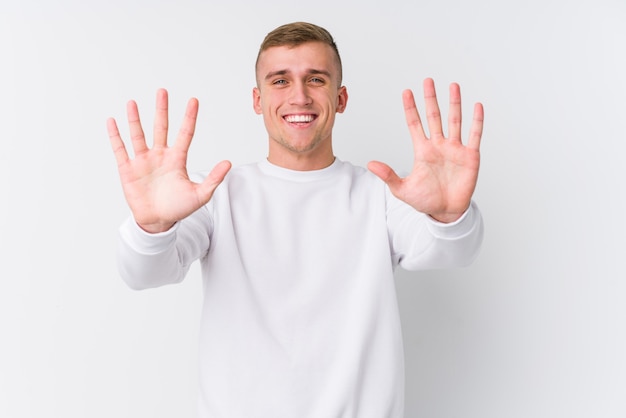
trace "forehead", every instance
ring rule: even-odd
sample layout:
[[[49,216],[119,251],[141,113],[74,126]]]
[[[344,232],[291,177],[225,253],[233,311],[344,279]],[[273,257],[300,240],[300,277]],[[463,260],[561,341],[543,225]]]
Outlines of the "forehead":
[[[332,73],[333,77],[337,77],[338,67],[337,59],[333,50],[330,46],[320,42],[309,42],[295,46],[281,46],[271,47],[262,52],[259,56],[257,67],[257,77],[260,79],[264,78],[268,73],[279,71],[284,71],[292,73],[307,72],[312,69]]]

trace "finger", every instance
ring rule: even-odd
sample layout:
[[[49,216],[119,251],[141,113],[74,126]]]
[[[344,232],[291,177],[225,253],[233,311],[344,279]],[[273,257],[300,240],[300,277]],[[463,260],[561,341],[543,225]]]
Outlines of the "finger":
[[[118,166],[121,166],[129,161],[129,157],[124,143],[120,136],[119,131],[115,119],[109,118],[107,121],[107,129],[112,149]]]
[[[405,90],[402,95],[406,121],[409,131],[415,145],[416,141],[417,141],[426,139],[425,134],[419,113],[417,109],[413,94],[411,90]]]
[[[461,102],[460,86],[456,83],[452,83],[450,86],[450,103],[448,119],[448,131],[449,139],[461,142],[462,109]]]
[[[156,104],[156,111],[154,125],[154,147],[167,147],[168,118],[168,94],[166,89],[160,89],[157,91]]]
[[[217,164],[212,170],[203,182],[198,186],[197,191],[198,195],[198,199],[204,204],[209,201],[213,193],[216,188],[224,179],[226,175],[230,169],[232,165],[230,162],[225,160]]]
[[[427,118],[429,131],[431,139],[444,139],[440,111],[435,90],[434,81],[430,78],[425,79],[423,84]]]
[[[468,147],[472,149],[479,150],[483,131],[484,115],[484,111],[482,103],[476,103],[474,107],[473,121],[470,130],[470,134],[468,142]]]
[[[145,139],[144,133],[142,128],[138,110],[136,102],[131,100],[127,105],[127,116],[130,130],[130,134],[134,152],[138,155],[148,150]]]
[[[183,122],[179,131],[176,142],[176,146],[188,150],[192,139],[194,135],[198,111],[199,104],[197,99],[191,98],[188,102]]]
[[[368,163],[367,168],[389,186],[389,188],[394,195],[399,188],[401,183],[401,178],[397,175],[393,169],[386,164],[381,162],[376,161],[372,161]]]

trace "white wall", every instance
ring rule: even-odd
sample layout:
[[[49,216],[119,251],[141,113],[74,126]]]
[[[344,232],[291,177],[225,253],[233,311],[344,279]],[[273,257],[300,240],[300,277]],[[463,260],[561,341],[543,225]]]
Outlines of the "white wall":
[[[127,214],[104,124],[109,115],[125,121],[125,101],[135,98],[149,127],[157,87],[170,89],[172,125],[176,126],[189,96],[198,96],[201,104],[199,126],[189,162],[190,170],[199,170],[227,157],[237,164],[264,158],[267,141],[260,118],[252,112],[253,63],[261,38],[277,24],[306,19],[326,27],[335,35],[343,57],[350,100],[347,112],[337,119],[335,152],[342,158],[362,164],[378,158],[404,171],[410,167],[410,141],[403,119],[400,97],[402,88],[413,88],[419,98],[422,78],[433,76],[445,103],[448,82],[461,82],[467,119],[476,100],[485,103],[486,117],[480,185],[475,195],[486,220],[486,238],[481,256],[472,267],[461,270],[397,274],[407,353],[407,417],[626,417],[626,225],[624,120],[626,89],[626,4],[623,0],[561,1],[444,0],[423,2],[401,0],[338,2],[233,1],[227,6],[198,0],[81,2],[77,0],[37,1],[1,0],[0,17],[0,416],[9,418],[54,417],[194,417],[196,389],[196,343],[200,299],[197,267],[183,284],[146,292],[129,291],[115,273],[114,255],[117,227]]]

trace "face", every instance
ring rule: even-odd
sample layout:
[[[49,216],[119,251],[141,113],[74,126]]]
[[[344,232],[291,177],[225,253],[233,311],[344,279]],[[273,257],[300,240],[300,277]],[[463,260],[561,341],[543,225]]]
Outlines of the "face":
[[[269,160],[274,163],[285,166],[298,162],[305,162],[328,165],[334,159],[332,148],[332,130],[336,114],[344,111],[347,101],[347,93],[345,87],[339,87],[339,70],[333,50],[330,46],[317,42],[312,42],[293,47],[283,46],[270,48],[261,53],[257,67],[257,87],[253,89],[253,104],[256,113],[263,115],[265,125],[270,138]]]

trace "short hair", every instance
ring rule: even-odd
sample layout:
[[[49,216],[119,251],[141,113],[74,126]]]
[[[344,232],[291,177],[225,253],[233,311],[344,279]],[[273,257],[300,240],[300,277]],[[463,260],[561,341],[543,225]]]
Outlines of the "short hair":
[[[336,44],[332,36],[328,30],[314,24],[305,22],[294,22],[277,27],[266,35],[259,49],[255,65],[255,72],[258,68],[258,64],[261,53],[270,48],[282,46],[295,47],[308,42],[320,42],[331,47],[335,54],[339,72],[339,85],[341,85],[342,75],[342,65],[340,55]]]

